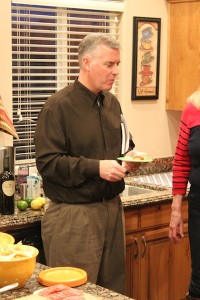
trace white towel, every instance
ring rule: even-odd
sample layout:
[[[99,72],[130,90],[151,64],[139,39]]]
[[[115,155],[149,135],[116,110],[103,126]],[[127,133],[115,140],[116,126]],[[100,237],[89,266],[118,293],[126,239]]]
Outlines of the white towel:
[[[123,155],[128,151],[129,147],[129,142],[130,136],[127,124],[125,119],[123,115],[121,113],[121,125],[122,137],[121,154]]]

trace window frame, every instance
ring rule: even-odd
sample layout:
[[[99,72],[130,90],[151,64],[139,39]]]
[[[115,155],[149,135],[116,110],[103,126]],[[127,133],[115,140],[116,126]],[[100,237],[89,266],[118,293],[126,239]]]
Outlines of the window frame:
[[[14,139],[13,143],[16,149],[16,160],[17,164],[31,163],[35,163],[35,156],[30,153],[35,152],[33,151],[32,150],[32,145],[33,139],[28,145],[27,143],[27,147],[31,147],[30,148],[27,153],[28,155],[26,156],[22,154],[18,153],[19,146],[20,142]],[[17,121],[19,124],[20,120],[20,115],[21,111],[19,109],[19,101],[17,100],[18,109],[17,107],[16,109],[16,103],[13,102],[13,123],[18,126]],[[64,81],[62,80],[63,79],[59,80],[57,78],[57,85],[55,91],[56,91],[63,87],[64,85],[69,84],[74,80],[69,79]],[[24,129],[26,125],[27,126],[31,125],[32,119],[31,114],[29,114],[29,110],[28,108],[25,116],[24,118],[22,113],[22,118],[29,119],[29,124],[22,126]],[[11,1],[16,4],[21,3],[34,3],[39,2],[41,3],[45,1],[43,1],[37,0],[39,1],[33,0],[26,1],[20,0],[16,0],[18,1]],[[119,94],[119,81],[117,81],[113,91],[116,95],[117,97]],[[27,139],[32,139],[32,135],[34,134],[34,125],[33,128],[26,132],[30,134],[30,138],[28,135]],[[116,38],[120,39],[119,32],[119,26],[118,24],[117,31],[118,32],[112,32]],[[120,16],[119,25],[121,20],[122,15],[121,11],[117,10],[115,14]],[[97,11],[95,10],[88,9],[86,10],[92,14],[97,13]],[[91,2],[100,2],[105,4],[105,2],[109,2],[109,6],[111,1],[96,1],[88,0]],[[60,52],[58,54],[58,62],[59,60],[59,55],[61,55],[60,61],[63,60],[62,54],[59,54]],[[27,81],[28,81],[30,77],[30,72],[27,76]],[[107,14],[112,13],[112,11],[108,9]],[[50,0],[48,0],[44,2],[46,3],[53,2]],[[65,12],[70,10],[70,8],[65,8]],[[45,100],[51,95],[54,91],[50,93],[49,94]],[[22,79],[18,79],[18,84],[21,85],[20,80]],[[63,7],[59,9],[61,12],[64,8]],[[119,3],[122,1],[112,1],[115,2]],[[55,70],[59,69],[56,65]],[[62,48],[62,42],[59,47]],[[14,79],[14,75],[16,76],[17,75],[13,73],[13,77]],[[54,9],[56,9],[56,7],[54,4]],[[59,2],[60,4],[60,1],[56,1],[56,3]],[[13,91],[15,91],[14,87],[13,86]],[[68,1],[65,1],[65,5]],[[84,3],[89,1],[83,1]],[[61,75],[60,79],[61,78],[62,78],[62,73]],[[82,39],[82,35],[81,37],[80,41]],[[61,84],[58,84],[58,80],[59,82]],[[13,100],[14,98],[14,93],[13,95]],[[43,105],[45,101],[41,104]],[[28,54],[31,55],[31,52]],[[19,117],[19,120],[16,119]],[[76,10],[72,10],[70,11],[74,11]],[[102,14],[102,10],[100,13]],[[34,122],[37,120],[33,120]],[[46,4],[45,7],[47,7]],[[21,90],[20,93],[22,93]],[[113,5],[112,8],[113,10]],[[84,13],[84,8],[83,11]],[[115,28],[114,31],[116,30]],[[19,49],[14,49],[17,50]],[[29,59],[28,57],[27,60]]]

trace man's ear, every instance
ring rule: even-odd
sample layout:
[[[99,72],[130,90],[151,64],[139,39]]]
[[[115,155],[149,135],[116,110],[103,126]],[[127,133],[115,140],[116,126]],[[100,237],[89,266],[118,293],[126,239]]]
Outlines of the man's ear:
[[[83,67],[87,70],[89,71],[90,70],[90,66],[89,59],[88,57],[83,57],[82,61],[83,63]]]

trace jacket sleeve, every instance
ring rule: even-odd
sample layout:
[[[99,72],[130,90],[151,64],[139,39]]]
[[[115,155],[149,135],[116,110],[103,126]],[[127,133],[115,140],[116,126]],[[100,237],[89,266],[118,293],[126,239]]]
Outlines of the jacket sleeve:
[[[40,174],[44,179],[55,183],[62,186],[71,187],[80,185],[88,179],[95,176],[99,176],[99,160],[93,159],[89,159],[85,157],[73,157],[69,156],[69,150],[70,144],[66,137],[66,129],[62,121],[62,118],[56,118],[54,113],[50,110],[43,108],[39,116],[35,133],[35,139],[36,161],[37,168]]]

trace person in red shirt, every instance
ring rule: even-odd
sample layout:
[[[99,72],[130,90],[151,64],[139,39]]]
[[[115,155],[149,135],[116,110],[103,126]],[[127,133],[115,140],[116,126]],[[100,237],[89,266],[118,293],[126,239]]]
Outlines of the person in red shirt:
[[[181,209],[182,200],[187,191],[188,183],[190,184],[188,198],[188,225],[191,259],[191,268],[192,268],[188,294],[186,295],[186,299],[200,299],[200,88],[188,98],[186,107],[184,109],[181,118],[179,134],[172,168],[172,189],[173,199],[171,209],[171,215],[169,233],[169,238],[176,243],[179,239],[179,237],[184,237]]]

